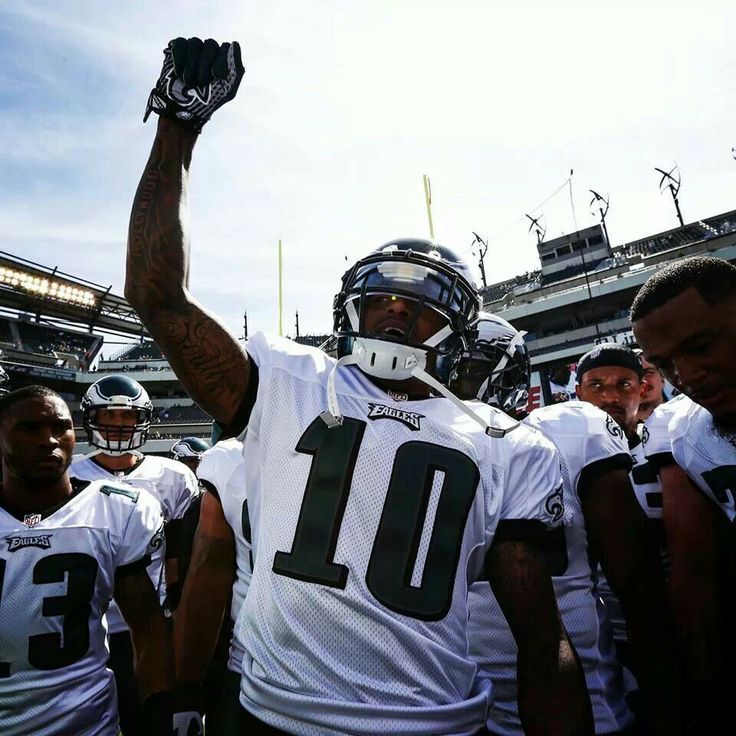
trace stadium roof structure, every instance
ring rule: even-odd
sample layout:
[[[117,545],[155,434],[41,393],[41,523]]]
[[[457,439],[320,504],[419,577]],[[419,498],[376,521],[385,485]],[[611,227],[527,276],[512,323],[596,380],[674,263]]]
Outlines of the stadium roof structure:
[[[0,309],[33,315],[38,319],[82,326],[90,332],[95,331],[127,336],[147,337],[148,333],[131,306],[124,297],[113,294],[110,287],[105,287],[61,271],[56,267],[52,268],[0,251]]]

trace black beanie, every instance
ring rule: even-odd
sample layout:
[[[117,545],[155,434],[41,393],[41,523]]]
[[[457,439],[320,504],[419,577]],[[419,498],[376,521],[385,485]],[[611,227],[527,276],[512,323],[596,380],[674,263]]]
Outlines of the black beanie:
[[[577,362],[576,383],[580,383],[583,375],[586,371],[595,368],[613,366],[627,368],[636,373],[641,381],[643,374],[643,369],[638,356],[628,347],[612,343],[606,343],[597,346],[583,355]]]

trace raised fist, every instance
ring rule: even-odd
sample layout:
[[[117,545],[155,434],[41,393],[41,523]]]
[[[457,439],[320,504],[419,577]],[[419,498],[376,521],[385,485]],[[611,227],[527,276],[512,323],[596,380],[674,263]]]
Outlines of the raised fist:
[[[195,37],[188,39],[180,37],[169,42],[164,52],[164,62],[161,74],[149,97],[144,119],[144,123],[151,113],[175,118],[198,132],[209,119],[214,111],[234,97],[244,73],[241,57],[240,47],[237,42],[219,44],[212,39],[202,40]]]

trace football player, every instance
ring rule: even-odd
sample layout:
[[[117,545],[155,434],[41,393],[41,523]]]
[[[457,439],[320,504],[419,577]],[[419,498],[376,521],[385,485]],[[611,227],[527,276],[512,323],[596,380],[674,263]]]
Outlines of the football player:
[[[98,380],[89,387],[81,401],[82,419],[89,445],[94,448],[90,454],[76,458],[69,469],[72,477],[82,480],[99,480],[123,482],[148,491],[160,502],[165,522],[166,544],[154,553],[148,571],[168,615],[175,609],[180,591],[178,567],[179,520],[199,490],[195,475],[179,462],[166,458],[143,455],[140,450],[146,440],[153,408],[147,392],[139,383],[124,375],[110,374]],[[118,692],[121,729],[124,736],[134,736],[140,732],[140,709],[133,663],[133,652],[130,634],[117,606],[113,603],[107,613],[110,665],[115,674]]]
[[[196,474],[203,455],[211,446],[203,439],[195,437],[185,437],[178,440],[173,444],[170,452],[172,459],[177,460],[185,464],[192,472]]]
[[[486,431],[501,437],[505,432],[454,398],[441,383],[462,345],[462,335],[480,302],[465,265],[451,251],[424,240],[392,241],[360,261],[345,274],[334,308],[339,361],[316,349],[256,333],[246,349],[194,300],[188,290],[188,234],[183,229],[189,164],[198,133],[216,108],[234,96],[242,74],[239,45],[177,38],[165,50],[164,70],[149,100],[149,110],[160,114],[156,139],[132,207],[125,293],[167,357],[189,395],[233,435],[248,427],[243,443],[254,558],[253,578],[235,630],[245,649],[240,697],[242,728],[265,733],[376,734],[471,734],[484,727],[490,684],[475,681],[475,666],[467,657],[467,581],[487,572],[519,643],[519,675],[524,696],[520,711],[529,733],[590,733],[590,705],[576,658],[558,618],[554,595],[541,555],[529,540],[553,520],[545,499],[505,485],[507,443],[489,441]]]
[[[642,382],[645,386],[639,405],[639,410],[637,416],[638,422],[644,422],[657,407],[668,400],[664,390],[665,382],[662,372],[655,366],[648,361],[644,357],[639,348],[636,351],[642,365]]]
[[[664,521],[672,557],[671,574],[673,599],[682,640],[687,653],[696,713],[702,733],[715,732],[717,722],[728,716],[729,690],[735,674],[736,648],[732,634],[734,577],[733,562],[734,548],[732,527],[736,513],[736,378],[736,267],[726,261],[710,257],[698,256],[671,263],[651,277],[639,291],[631,307],[632,328],[645,357],[662,371],[665,377],[685,397],[662,407],[650,417],[652,441],[651,456],[657,462],[664,495]]]
[[[594,713],[596,734],[620,733],[632,727],[634,718],[624,699],[621,665],[615,659],[606,612],[599,604],[594,584],[596,574],[590,558],[600,559],[610,581],[625,604],[630,636],[637,646],[636,669],[647,686],[656,716],[654,734],[682,733],[683,723],[679,713],[671,643],[666,627],[667,610],[663,576],[641,512],[626,475],[631,466],[628,445],[619,426],[606,413],[583,401],[571,401],[537,409],[524,422],[550,439],[559,451],[563,469],[564,525],[548,534],[548,551],[561,616],[583,664]],[[481,312],[476,323],[477,336],[458,366],[453,384],[464,398],[482,400],[514,416],[526,412],[531,366],[522,333],[496,315]],[[515,644],[488,587],[476,582],[471,588],[470,643],[472,655],[494,685],[494,703],[489,715],[488,730],[502,736],[523,735],[517,704],[518,692],[514,669]],[[578,370],[587,371],[584,359]]]
[[[71,479],[68,472],[75,440],[70,410],[58,394],[41,386],[28,386],[0,398],[0,452],[4,477],[0,493],[0,724],[2,736],[87,734],[97,736],[118,736],[118,722],[112,673],[108,670],[103,615],[113,595],[131,631],[143,704],[143,719],[147,733],[168,736],[171,730],[173,673],[171,648],[158,598],[145,569],[149,558],[163,542],[162,514],[154,497],[111,480],[81,481]]]
[[[251,531],[246,498],[246,478],[242,444],[236,437],[221,441],[204,453],[199,469],[200,484],[206,489],[201,498],[199,523],[195,537],[190,570],[185,580],[175,625],[176,681],[182,704],[196,707],[202,685],[200,709],[206,712],[207,733],[233,736],[238,733],[240,683],[243,657],[242,645],[235,636],[230,637],[226,673],[220,688],[211,687],[212,675],[207,669],[216,649],[220,629],[231,634],[249,587],[252,571]],[[188,725],[187,718],[198,718],[197,710],[176,713],[184,734]],[[231,620],[223,623],[223,617],[229,600]],[[215,697],[210,694],[217,689]]]
[[[591,403],[609,414],[612,428],[620,430],[627,441],[634,465],[631,471],[630,478],[636,497],[649,522],[647,527],[654,542],[659,546],[661,560],[667,555],[661,522],[662,510],[662,498],[660,485],[655,469],[646,459],[642,442],[643,429],[638,420],[639,403],[647,388],[643,381],[643,368],[639,356],[628,347],[612,343],[604,343],[594,348],[581,357],[578,364],[576,392],[580,400]],[[628,642],[626,619],[622,605],[605,576],[601,574],[597,583],[598,591],[607,605],[614,630],[614,636],[620,659],[628,668],[634,669],[631,660],[631,647]],[[626,686],[633,690],[632,701],[638,705],[639,694],[636,684],[632,682]]]

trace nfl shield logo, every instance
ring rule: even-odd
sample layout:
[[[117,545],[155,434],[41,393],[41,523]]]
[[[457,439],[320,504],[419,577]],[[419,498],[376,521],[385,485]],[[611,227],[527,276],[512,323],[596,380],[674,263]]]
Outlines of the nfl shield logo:
[[[27,527],[31,528],[38,524],[41,520],[41,513],[36,513],[34,514],[26,514],[24,517],[23,522]]]

